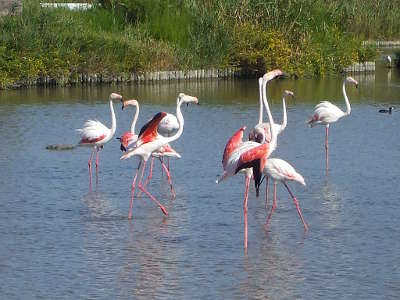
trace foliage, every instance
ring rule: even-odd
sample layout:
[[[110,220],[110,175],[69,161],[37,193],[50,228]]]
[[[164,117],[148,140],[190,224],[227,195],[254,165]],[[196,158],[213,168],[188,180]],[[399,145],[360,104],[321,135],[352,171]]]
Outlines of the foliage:
[[[137,0],[93,0],[94,8],[86,11],[70,11],[66,9],[43,9],[36,0],[24,0],[22,14],[0,18],[1,33],[0,38],[0,88],[21,81],[32,81],[44,76],[49,76],[58,80],[63,77],[75,76],[79,73],[110,73],[214,67],[237,66],[256,74],[278,67],[289,73],[305,76],[325,75],[339,72],[353,62],[373,59],[377,53],[374,46],[361,46],[361,39],[394,39],[400,36],[400,5],[396,5],[397,1],[383,0],[379,2],[372,0],[327,0]]]

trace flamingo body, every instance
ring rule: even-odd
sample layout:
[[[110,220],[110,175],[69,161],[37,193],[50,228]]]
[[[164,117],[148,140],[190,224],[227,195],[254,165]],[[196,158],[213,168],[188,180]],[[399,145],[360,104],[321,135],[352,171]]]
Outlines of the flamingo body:
[[[301,211],[299,203],[297,199],[292,192],[288,186],[286,182],[289,181],[295,181],[305,186],[306,185],[303,176],[299,173],[287,162],[281,159],[275,158],[270,158],[264,168],[263,173],[274,180],[274,198],[272,207],[265,224],[265,229],[267,229],[270,220],[275,209],[277,205],[276,194],[276,186],[277,182],[281,182],[287,189],[293,200],[300,218],[303,224],[305,230],[308,230],[308,227],[305,221]]]
[[[158,128],[158,133],[164,136],[170,136],[176,132],[179,128],[179,124],[177,119],[175,115],[168,113],[167,114],[160,122]]]
[[[302,175],[297,172],[289,163],[281,159],[277,158],[269,158],[268,161],[263,170],[263,173],[271,178],[275,181],[283,182],[284,181],[295,181],[305,186],[306,184]]]

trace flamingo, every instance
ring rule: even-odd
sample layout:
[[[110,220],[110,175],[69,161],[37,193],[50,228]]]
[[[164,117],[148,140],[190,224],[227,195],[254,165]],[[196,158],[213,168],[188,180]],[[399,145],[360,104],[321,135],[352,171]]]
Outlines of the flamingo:
[[[139,115],[139,104],[137,100],[133,99],[131,100],[127,100],[123,102],[122,109],[126,107],[131,105],[136,107],[136,111],[132,122],[130,131],[126,131],[122,136],[116,139],[119,139],[121,144],[120,147],[121,151],[127,151],[128,147],[136,142],[138,138],[138,136],[135,132],[136,123]],[[163,156],[180,158],[181,157],[173,148],[168,145],[164,145],[166,146],[161,147],[159,151],[152,153],[152,159],[149,178],[148,176],[144,185],[145,187],[151,178],[154,157],[163,157]],[[173,121],[163,122],[170,114],[166,114],[165,118],[162,118],[158,127],[158,131],[161,128],[174,128],[173,125],[168,125],[174,122]],[[175,198],[175,193],[171,184],[171,192]],[[167,175],[169,183],[171,182],[170,175],[168,171]],[[146,123],[144,127],[148,126]],[[165,125],[161,126],[162,122],[163,124]],[[165,166],[162,167],[165,168]]]
[[[179,101],[177,107],[177,117],[179,125],[178,131],[172,137],[165,137],[158,134],[158,128],[160,121],[166,116],[166,112],[161,112],[155,115],[151,121],[143,128],[141,132],[134,148],[128,150],[125,154],[121,156],[121,160],[127,159],[133,156],[137,156],[141,159],[132,183],[132,188],[130,205],[128,217],[130,220],[132,217],[132,210],[137,176],[140,171],[141,174],[138,183],[138,188],[148,196],[152,200],[156,203],[165,215],[168,215],[166,208],[149,192],[145,188],[142,184],[143,175],[146,162],[154,152],[160,151],[160,148],[177,139],[182,135],[183,131],[184,121],[180,106],[184,103],[193,103],[198,104],[198,98],[181,93],[178,96]]]
[[[131,128],[130,131],[126,131],[122,136],[117,138],[118,139],[119,139],[121,144],[120,147],[121,151],[126,151],[130,145],[131,145],[137,141],[138,137],[138,136],[135,132],[135,128],[136,124],[139,114],[139,104],[137,100],[133,99],[125,101],[124,101],[122,105],[122,111],[125,107],[130,106],[134,106],[136,107],[136,111],[133,119],[131,124]]]
[[[152,153],[152,157],[150,167],[149,174],[143,185],[145,188],[150,181],[152,177],[153,167],[155,158],[159,158],[162,168],[166,173],[168,181],[169,182],[172,195],[172,199],[173,198],[177,197],[173,188],[172,181],[170,173],[169,160],[170,157],[181,158],[180,154],[173,149],[169,144],[167,144],[159,149],[159,150]],[[158,133],[159,135],[169,137],[174,134],[179,130],[179,124],[177,118],[172,114],[166,113],[166,116],[162,118],[157,128]],[[164,163],[163,158],[168,156],[168,168]],[[142,131],[146,129],[147,123],[142,128],[139,134],[139,138],[140,138]],[[181,98],[177,97],[177,107]],[[141,192],[140,190],[137,196],[140,196]]]
[[[257,193],[261,182],[261,173],[270,154],[275,150],[276,146],[277,137],[272,116],[269,107],[266,97],[263,97],[263,102],[266,107],[269,121],[271,125],[271,142],[262,144],[252,141],[243,142],[243,135],[246,128],[245,126],[241,127],[228,141],[224,150],[223,158],[222,162],[224,170],[224,174],[215,181],[218,183],[238,173],[238,172],[245,173],[245,192],[243,205],[244,219],[244,248],[247,249],[248,243],[248,225],[247,218],[248,210],[247,205],[250,180],[253,174],[255,181],[255,186]],[[266,91],[266,85],[268,81],[282,74],[281,70],[275,70],[265,74],[262,78],[259,78],[259,83]]]
[[[261,143],[268,142],[271,140],[270,124],[268,122],[262,123],[262,113],[263,107],[260,107],[259,122],[252,130],[249,135],[249,140],[257,141]],[[284,90],[282,98],[282,107],[283,115],[282,124],[274,124],[277,135],[283,132],[287,125],[286,97],[294,97],[294,93],[289,90]],[[270,177],[266,176],[266,201],[265,205],[267,206],[268,201],[269,187],[269,178]],[[264,103],[262,101],[263,94],[262,96],[262,90],[260,87],[260,103]],[[265,97],[266,99],[266,92]]]
[[[293,200],[300,218],[304,226],[305,231],[307,231],[308,227],[303,217],[298,200],[294,195],[288,186],[286,181],[295,181],[305,186],[306,184],[302,175],[297,172],[289,163],[281,159],[277,158],[270,158],[265,166],[262,173],[266,176],[271,177],[274,182],[274,197],[272,206],[265,225],[265,229],[267,229],[270,220],[275,209],[277,205],[276,194],[276,188],[277,182],[281,182],[285,186]]]
[[[80,134],[81,138],[78,144],[80,146],[85,146],[92,147],[93,149],[88,162],[89,174],[89,181],[91,185],[91,165],[94,152],[96,152],[96,182],[98,182],[99,151],[101,149],[104,147],[104,144],[111,140],[116,130],[116,119],[114,110],[113,105],[113,101],[123,100],[122,96],[116,93],[111,93],[109,97],[109,103],[110,107],[111,119],[112,124],[110,129],[100,122],[96,120],[90,120],[86,121],[81,129],[76,129]]]
[[[344,112],[339,108],[335,105],[328,101],[324,101],[315,106],[313,115],[308,121],[309,127],[313,127],[317,125],[325,125],[326,127],[325,150],[326,148],[326,173],[328,173],[328,143],[329,125],[337,121],[341,118],[350,115],[351,111],[351,107],[347,96],[346,89],[346,84],[353,84],[357,89],[358,85],[358,82],[350,76],[344,79],[342,89],[346,105],[346,112]]]

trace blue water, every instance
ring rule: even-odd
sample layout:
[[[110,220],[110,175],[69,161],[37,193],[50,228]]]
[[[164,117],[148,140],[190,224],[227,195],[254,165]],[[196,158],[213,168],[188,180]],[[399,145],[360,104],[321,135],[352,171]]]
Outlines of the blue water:
[[[240,174],[216,185],[216,176],[222,173],[221,157],[226,141],[241,125],[254,126],[258,116],[257,81],[225,81],[146,86],[4,91],[0,93],[0,185],[0,295],[2,299],[296,299],[398,299],[400,295],[400,203],[399,198],[400,140],[400,114],[384,115],[377,113],[379,107],[398,103],[398,82],[361,76],[359,90],[348,90],[353,109],[351,114],[330,127],[330,174],[324,176],[324,127],[307,128],[305,122],[317,101],[328,99],[344,108],[341,92],[341,79],[298,81],[284,80],[271,86],[272,109],[276,121],[281,121],[280,93],[288,87],[298,95],[289,105],[287,129],[279,136],[278,149],[272,156],[286,159],[305,177],[307,187],[289,183],[300,204],[310,230],[305,233],[292,201],[284,187],[278,187],[278,205],[268,231],[263,230],[267,212],[264,207],[265,189],[257,199],[252,185],[249,198],[249,244],[247,254],[243,248],[243,209],[244,177]],[[131,183],[137,164],[137,160],[121,161],[118,140],[112,139],[100,153],[99,183],[89,189],[87,167],[90,149],[80,148],[70,151],[49,151],[44,148],[50,144],[75,144],[78,140],[77,129],[89,118],[96,118],[110,126],[107,95],[112,91],[117,91],[129,98],[137,98],[141,104],[140,126],[159,110],[174,112],[177,90],[198,96],[202,105],[183,107],[185,126],[183,135],[173,146],[183,157],[171,162],[171,171],[177,197],[171,200],[168,183],[157,162],[149,189],[170,210],[167,218],[147,197],[135,199],[132,221],[127,220]],[[122,111],[116,103],[117,123],[117,136],[129,128],[133,110]],[[332,87],[325,94],[324,86]],[[395,73],[390,79],[399,80]]]

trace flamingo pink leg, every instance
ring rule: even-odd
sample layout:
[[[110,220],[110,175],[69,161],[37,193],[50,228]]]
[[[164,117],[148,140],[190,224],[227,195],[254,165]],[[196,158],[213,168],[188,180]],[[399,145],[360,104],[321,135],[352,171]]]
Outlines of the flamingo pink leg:
[[[96,149],[95,147],[91,153],[90,157],[88,161],[89,175],[89,182],[91,186],[91,172],[92,174],[91,169],[92,161],[94,153],[94,152]]]
[[[162,167],[166,173],[170,187],[171,191],[171,193],[174,200],[176,196],[176,194],[173,187],[172,180],[170,174],[170,172],[166,165],[160,160],[162,165]]]
[[[143,185],[144,188],[146,188],[146,187],[152,178],[152,174],[154,162],[154,157],[152,157],[150,168],[149,174],[145,181]],[[138,196],[140,196],[142,192],[143,191],[139,191]]]
[[[277,206],[276,188],[276,183],[274,182],[273,199],[273,204],[270,211],[265,224],[264,226],[265,230],[267,230],[269,225],[269,223],[275,210]]]
[[[128,219],[132,219],[132,210],[133,206],[134,196],[135,189],[137,176],[139,171],[139,168],[138,168],[134,177],[131,188],[131,197],[129,211],[128,215]]]
[[[99,149],[96,147],[95,146],[96,152],[96,163],[95,161],[96,169],[96,184],[98,184],[98,175],[99,159]]]
[[[144,166],[142,172],[138,185],[138,188],[147,195],[150,199],[156,203],[165,215],[168,215],[168,211],[166,209],[152,194],[148,192],[142,184],[141,182],[143,178],[144,170]],[[145,167],[145,164],[144,165]]]
[[[329,149],[328,144],[328,139],[329,129],[329,125],[327,125],[326,128],[326,136],[325,141],[326,157],[326,174],[328,174],[328,150],[329,152],[328,147]]]
[[[298,200],[297,199],[293,194],[286,183],[287,182],[283,182],[283,183],[287,189],[293,200],[295,204],[297,211],[304,226],[305,231],[309,230],[308,229],[308,227],[305,221],[301,212],[301,211]]]
[[[266,176],[266,197],[265,208],[267,208],[269,197],[269,178],[270,177]]]
[[[246,176],[245,181],[245,191],[243,207],[244,217],[244,248],[247,249],[248,241],[248,205],[247,207],[248,199],[248,193],[250,181],[250,177],[248,176]]]

